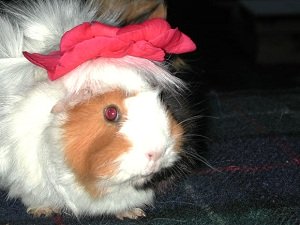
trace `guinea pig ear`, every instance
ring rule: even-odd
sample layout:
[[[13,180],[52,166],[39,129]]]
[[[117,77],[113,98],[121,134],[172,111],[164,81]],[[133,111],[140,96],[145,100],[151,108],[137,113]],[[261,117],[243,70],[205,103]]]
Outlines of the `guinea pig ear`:
[[[74,93],[65,98],[60,100],[52,107],[51,112],[51,113],[55,114],[59,113],[64,112],[72,108],[79,103],[91,98],[93,95],[92,91],[88,89],[83,89],[75,93]]]
[[[66,111],[66,106],[63,100],[58,101],[52,108],[51,111],[52,114],[56,114]]]

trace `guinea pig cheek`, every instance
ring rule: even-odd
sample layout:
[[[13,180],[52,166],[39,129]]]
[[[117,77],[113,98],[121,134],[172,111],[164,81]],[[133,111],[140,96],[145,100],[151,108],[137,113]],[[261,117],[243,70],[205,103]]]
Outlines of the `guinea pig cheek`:
[[[172,149],[173,149],[171,153],[169,154],[176,154],[176,156],[177,156],[175,161],[178,160],[180,154],[182,154],[182,147],[184,140],[184,133],[185,133],[184,129],[174,118],[170,113],[168,116],[170,123],[171,136],[173,141],[173,145]]]
[[[125,134],[129,135],[128,139],[132,140],[133,145],[131,149],[119,158],[120,164],[120,173],[118,174],[118,178],[123,181],[127,180],[136,181],[136,184],[141,184],[150,179],[155,173],[160,172],[161,169],[173,166],[180,157],[182,150],[183,137],[184,129],[174,118],[170,112],[159,112],[157,116],[150,119],[146,117],[143,119],[151,122],[150,123],[139,120],[139,124],[130,122],[130,124],[125,131],[121,129],[121,131]],[[149,127],[145,131],[144,127]],[[127,127],[125,123],[123,128]],[[152,129],[150,128],[151,124],[153,125]],[[155,114],[153,110],[151,114]],[[135,115],[136,120],[138,116]],[[132,132],[128,132],[129,129]]]
[[[71,168],[78,182],[89,192],[91,196],[96,197],[103,195],[109,191],[109,183],[115,175],[118,165],[115,160],[130,148],[131,144],[124,136],[118,133],[119,129],[119,124],[108,120],[105,115],[105,110],[107,106],[112,105],[118,106],[122,118],[125,115],[125,109],[123,105],[123,100],[125,97],[122,93],[114,92],[90,99],[87,103],[80,104],[67,112],[67,120],[63,127],[64,132],[65,152],[65,159],[67,163]]]

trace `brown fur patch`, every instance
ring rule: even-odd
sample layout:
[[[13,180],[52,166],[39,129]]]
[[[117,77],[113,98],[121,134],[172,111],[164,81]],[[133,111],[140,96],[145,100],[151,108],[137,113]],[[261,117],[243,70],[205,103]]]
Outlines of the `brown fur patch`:
[[[174,118],[171,114],[168,114],[169,122],[170,120],[171,134],[172,136],[175,140],[175,146],[174,148],[176,152],[180,153],[182,150],[183,139],[184,129]]]
[[[153,18],[166,18],[167,15],[166,10],[166,6],[161,2],[163,1],[153,0],[142,0],[138,1],[131,1],[131,7],[128,7],[128,9],[124,15],[125,17],[124,19],[126,20],[127,24],[141,22],[148,19]]]
[[[141,22],[151,18],[166,18],[167,14],[166,4],[165,6],[164,0],[93,0],[99,3],[99,14],[103,14],[103,11],[108,12],[119,12],[120,14],[118,19],[121,21],[122,25],[124,25]]]
[[[159,4],[161,5],[158,5],[151,15],[150,14],[149,19],[152,18],[161,18],[166,19],[167,17],[167,9],[165,5],[163,4]]]
[[[87,190],[91,195],[95,197],[105,193],[106,190],[98,190],[96,183],[100,178],[111,177],[118,166],[114,162],[119,156],[127,151],[131,145],[129,141],[118,133],[122,120],[126,115],[126,110],[124,104],[124,99],[126,98],[126,94],[121,91],[117,90],[100,95],[92,98],[88,101],[79,104],[67,111],[68,117],[67,121],[63,126],[64,131],[65,151],[65,157],[67,162],[75,173],[78,180]],[[110,122],[105,119],[103,112],[106,107],[111,104],[116,105],[119,109],[120,116],[120,121],[116,122]]]

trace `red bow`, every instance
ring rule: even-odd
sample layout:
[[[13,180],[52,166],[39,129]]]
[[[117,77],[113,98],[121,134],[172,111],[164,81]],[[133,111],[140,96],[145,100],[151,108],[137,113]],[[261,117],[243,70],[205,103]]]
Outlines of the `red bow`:
[[[86,22],[73,28],[65,33],[62,38],[60,44],[60,50],[52,52],[47,55],[33,53],[23,52],[24,56],[31,62],[36,65],[46,69],[50,80],[55,80],[67,73],[88,60],[100,57],[117,58],[123,57],[127,55],[143,58],[156,61],[163,61],[166,53],[172,53],[176,54],[194,51],[197,48],[191,39],[177,29],[172,29],[166,20],[160,19],[151,19],[139,24],[134,24],[119,28],[103,24],[99,22],[94,22],[90,23]]]

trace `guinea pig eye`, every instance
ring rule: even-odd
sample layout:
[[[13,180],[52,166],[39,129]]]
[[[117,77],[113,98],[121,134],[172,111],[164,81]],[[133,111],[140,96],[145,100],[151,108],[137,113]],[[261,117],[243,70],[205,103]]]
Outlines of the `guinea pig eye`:
[[[114,105],[111,105],[107,106],[104,110],[104,116],[107,121],[112,122],[117,122],[119,119],[119,111],[117,106]]]

